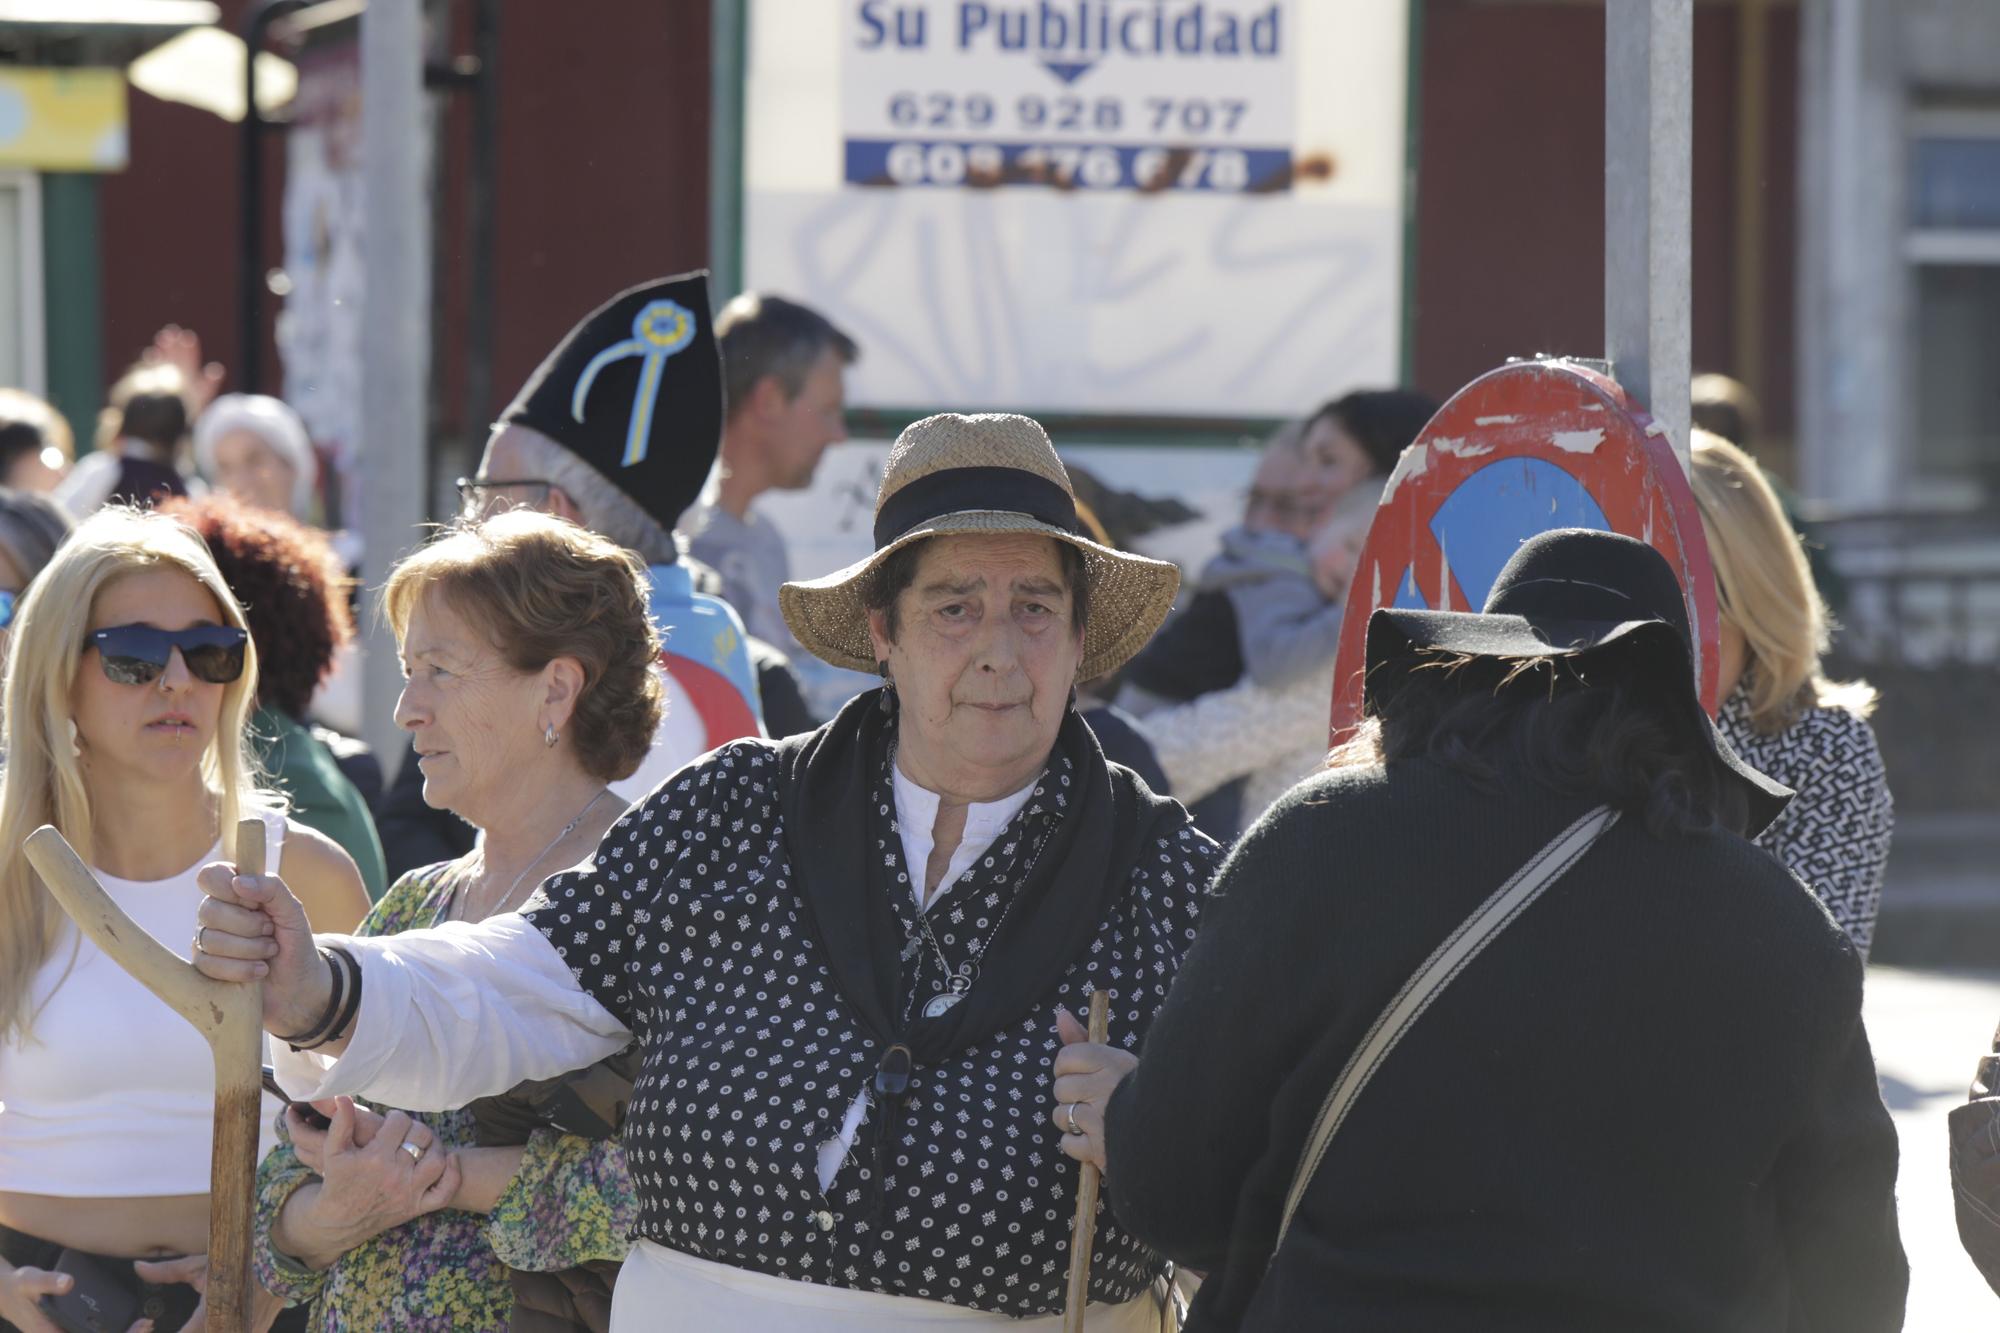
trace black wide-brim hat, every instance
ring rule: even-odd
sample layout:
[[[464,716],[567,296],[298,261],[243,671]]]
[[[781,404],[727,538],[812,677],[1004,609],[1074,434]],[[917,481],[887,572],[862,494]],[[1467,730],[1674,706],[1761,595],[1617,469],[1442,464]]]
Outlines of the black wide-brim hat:
[[[1585,529],[1561,529],[1542,533],[1525,542],[1502,569],[1480,613],[1378,608],[1367,627],[1364,711],[1374,711],[1420,663],[1440,655],[1508,659],[1548,657],[1618,659],[1635,678],[1649,683],[1692,718],[1696,731],[1747,799],[1750,838],[1756,836],[1780,814],[1794,793],[1749,765],[1736,753],[1700,704],[1685,597],[1668,561],[1650,545],[1625,535]]]

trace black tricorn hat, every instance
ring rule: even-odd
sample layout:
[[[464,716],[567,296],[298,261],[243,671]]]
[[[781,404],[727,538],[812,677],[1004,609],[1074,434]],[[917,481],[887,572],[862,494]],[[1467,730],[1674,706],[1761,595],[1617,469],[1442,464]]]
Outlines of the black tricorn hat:
[[[718,451],[724,416],[723,383],[708,294],[708,273],[704,270],[644,283],[619,293],[580,321],[532,374],[500,421],[530,427],[577,455],[669,529],[698,497]]]
[[[1539,534],[1525,542],[1501,570],[1480,613],[1381,608],[1372,613],[1367,628],[1364,706],[1381,701],[1424,657],[1439,653],[1482,658],[1585,657],[1627,647],[1675,706],[1686,709],[1723,768],[1736,780],[1748,804],[1748,837],[1756,836],[1782,811],[1794,793],[1741,760],[1699,703],[1685,598],[1668,560],[1650,545],[1625,535],[1585,529],[1560,529]]]

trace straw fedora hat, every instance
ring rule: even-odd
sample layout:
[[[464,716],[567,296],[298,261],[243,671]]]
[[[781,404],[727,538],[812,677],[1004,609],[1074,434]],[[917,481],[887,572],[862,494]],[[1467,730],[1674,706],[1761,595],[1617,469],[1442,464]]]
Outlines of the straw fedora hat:
[[[1115,550],[1084,535],[1069,477],[1040,423],[1015,414],[939,414],[917,421],[901,432],[889,455],[874,512],[874,554],[823,578],[784,583],[779,595],[783,617],[800,644],[829,664],[872,674],[878,668],[868,630],[865,593],[871,574],[895,551],[927,537],[969,533],[1036,533],[1068,543],[1083,554],[1090,595],[1078,680],[1088,680],[1117,669],[1146,643],[1170,611],[1181,580],[1176,565]]]

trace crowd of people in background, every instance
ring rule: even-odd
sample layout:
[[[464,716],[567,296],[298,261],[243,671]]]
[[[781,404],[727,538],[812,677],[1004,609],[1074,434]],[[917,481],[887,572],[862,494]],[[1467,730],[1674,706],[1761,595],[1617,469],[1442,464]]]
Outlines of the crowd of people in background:
[[[1716,574],[1724,701],[1715,727],[1641,653],[1692,681],[1688,616],[1670,572],[1635,541],[1537,540],[1508,568],[1473,633],[1408,611],[1368,622],[1368,727],[1328,763],[1329,692],[1354,578],[1385,482],[1439,402],[1391,385],[1309,403],[1258,447],[1240,518],[1188,576],[1109,539],[1036,422],[1000,414],[919,421],[888,455],[869,559],[838,572],[799,571],[758,497],[806,487],[845,428],[844,376],[865,350],[816,310],[767,292],[712,305],[704,274],[621,291],[560,339],[499,418],[444,530],[395,563],[322,524],[327,471],[303,420],[279,398],[232,393],[191,332],[170,327],[112,387],[88,453],[46,402],[0,391],[0,630],[8,634],[0,846],[54,822],[136,920],[216,977],[265,977],[269,1057],[299,1107],[268,1099],[254,1243],[260,1320],[295,1329],[603,1329],[642,1302],[696,1328],[944,1328],[947,1313],[1043,1328],[1061,1301],[1069,1157],[1098,1163],[1116,1184],[1098,1236],[1090,1328],[1151,1328],[1195,1269],[1205,1327],[1498,1328],[1896,1328],[1906,1274],[1892,1207],[1896,1159],[1857,1008],[1894,818],[1864,684],[1826,678],[1831,618],[1794,518],[1752,455],[1753,406],[1712,384],[1689,473]],[[67,1251],[138,1262],[130,1285],[153,1328],[176,1329],[197,1309],[207,1210],[208,1065],[191,1030],[66,927],[20,858],[0,860],[0,1329],[43,1329]],[[1605,807],[1603,850],[1527,928],[1506,970],[1455,992],[1344,1129],[1340,1177],[1293,1174],[1323,1099],[1408,971],[1516,866]],[[399,756],[363,744],[355,621],[361,583],[378,586],[405,672]],[[1646,633],[1551,653],[1507,638],[1521,615],[1602,626],[1596,594],[1545,605],[1531,587],[1582,571],[1645,610]],[[252,882],[215,870],[243,814],[266,820],[273,876]],[[1116,991],[1111,1043],[1090,1042],[1073,1015],[1098,987]]]
[[[255,718],[261,760],[283,773],[297,815],[313,826],[333,825],[377,898],[394,875],[472,846],[472,829],[422,801],[418,766],[371,755],[361,741],[360,675],[353,622],[362,571],[357,533],[318,529],[324,466],[299,415],[277,397],[219,392],[227,372],[203,360],[195,334],[170,325],[112,388],[97,425],[98,448],[78,462],[67,421],[45,402],[18,390],[0,392],[0,489],[54,498],[43,522],[15,516],[34,501],[0,494],[0,527],[52,532],[107,505],[175,502],[211,543],[259,548],[244,573],[273,577],[287,608],[245,597],[286,641],[286,671],[311,684]],[[1113,755],[1189,806],[1202,830],[1228,844],[1322,760],[1328,681],[1354,570],[1387,475],[1439,404],[1420,390],[1351,391],[1282,426],[1258,447],[1241,514],[1161,632],[1112,680],[1092,682],[1088,702]],[[751,292],[725,302],[714,320],[724,385],[721,439],[691,501],[683,478],[651,512],[598,469],[557,411],[537,414],[552,432],[535,429],[519,401],[493,430],[477,474],[459,482],[461,516],[534,508],[608,535],[649,563],[656,601],[684,577],[688,589],[654,618],[668,626],[727,609],[741,630],[754,690],[735,665],[738,689],[766,735],[808,731],[873,682],[802,653],[778,608],[778,591],[794,574],[785,536],[755,502],[761,494],[810,487],[826,449],[846,438],[844,376],[862,349],[816,310],[773,294]],[[1724,723],[1736,743],[1800,782],[1807,751],[1828,771],[1815,783],[1869,788],[1870,832],[1858,860],[1802,809],[1785,824],[1837,842],[1815,853],[1798,847],[1787,863],[1808,867],[1865,952],[1886,859],[1890,814],[1881,765],[1865,723],[1873,702],[1866,685],[1837,690],[1816,673],[1831,631],[1824,546],[1802,539],[1795,506],[1746,452],[1757,431],[1757,405],[1734,380],[1707,374],[1696,379],[1695,488],[1720,574],[1725,643],[1733,653]],[[696,725],[697,709],[669,707],[660,747],[619,792],[636,800],[687,758],[731,737]],[[17,595],[54,548],[48,537],[25,537],[25,564],[0,545],[0,580]],[[675,438],[672,457],[706,457]],[[1730,609],[1745,598],[1756,608],[1745,618]]]

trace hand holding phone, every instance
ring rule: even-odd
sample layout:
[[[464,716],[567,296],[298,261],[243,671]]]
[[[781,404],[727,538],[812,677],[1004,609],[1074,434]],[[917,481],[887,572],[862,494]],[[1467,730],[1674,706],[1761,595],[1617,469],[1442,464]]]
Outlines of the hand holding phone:
[[[63,1249],[53,1270],[72,1279],[66,1292],[41,1297],[39,1310],[64,1333],[123,1333],[139,1318],[141,1306],[138,1280],[129,1263],[117,1265],[82,1251]]]
[[[309,1102],[296,1101],[287,1094],[277,1082],[274,1070],[266,1065],[261,1072],[261,1082],[265,1090],[280,1099],[287,1107],[297,1111],[307,1125],[322,1132],[330,1126],[330,1119]]]

